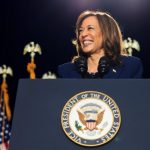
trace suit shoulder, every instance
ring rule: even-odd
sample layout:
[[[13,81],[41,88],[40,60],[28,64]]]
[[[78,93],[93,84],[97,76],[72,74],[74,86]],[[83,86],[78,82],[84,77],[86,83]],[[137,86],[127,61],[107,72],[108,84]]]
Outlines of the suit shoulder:
[[[124,66],[122,72],[122,73],[126,74],[130,74],[128,76],[131,78],[141,78],[143,73],[143,66],[140,58],[139,58],[132,56],[121,56],[122,65]]]
[[[61,70],[69,70],[73,68],[74,68],[74,64],[72,62],[69,62],[62,64],[58,66],[58,69]]]
[[[70,62],[66,62],[68,63],[65,63],[61,65],[58,66],[58,68],[57,73],[60,78],[72,78],[74,75],[75,70],[75,66],[74,63]]]
[[[142,65],[141,59],[137,57],[133,56],[121,56],[121,59],[122,63],[126,65],[126,64],[129,65]]]

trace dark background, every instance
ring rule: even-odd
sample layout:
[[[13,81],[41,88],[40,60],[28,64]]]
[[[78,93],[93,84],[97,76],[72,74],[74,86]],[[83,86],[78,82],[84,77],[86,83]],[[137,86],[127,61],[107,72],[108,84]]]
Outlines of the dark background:
[[[41,78],[44,73],[49,71],[56,72],[58,65],[66,62],[71,60],[76,53],[75,47],[72,45],[71,41],[75,36],[75,32],[74,34],[76,20],[79,14],[83,11],[87,9],[96,9],[108,12],[117,20],[121,28],[123,35],[124,39],[130,37],[137,40],[140,44],[141,50],[140,52],[134,51],[133,55],[138,57],[142,60],[144,68],[144,78],[150,78],[150,56],[149,58],[150,52],[149,36],[150,30],[150,10],[149,12],[150,4],[150,0],[1,0],[0,5],[0,67],[4,64],[11,67],[14,73],[13,77],[7,79],[9,85],[10,101],[11,107],[13,111],[18,81],[21,78],[30,78],[26,70],[26,66],[30,59],[29,53],[24,56],[23,53],[24,46],[31,41],[34,41],[35,43],[39,43],[42,49],[42,54],[40,57],[37,53],[35,60],[37,67],[36,72],[37,78]]]

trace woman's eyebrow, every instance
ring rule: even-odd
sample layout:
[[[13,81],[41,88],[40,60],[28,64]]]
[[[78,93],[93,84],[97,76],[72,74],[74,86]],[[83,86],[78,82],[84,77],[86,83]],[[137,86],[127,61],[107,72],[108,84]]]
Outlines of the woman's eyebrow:
[[[86,27],[94,27],[94,25],[89,25]],[[81,26],[79,29],[85,28]]]
[[[94,27],[94,25],[93,25],[89,25],[87,26]]]

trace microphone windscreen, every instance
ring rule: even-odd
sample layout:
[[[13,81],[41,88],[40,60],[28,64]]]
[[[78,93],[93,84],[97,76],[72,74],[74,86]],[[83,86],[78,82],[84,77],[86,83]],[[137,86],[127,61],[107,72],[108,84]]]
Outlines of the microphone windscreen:
[[[87,59],[85,57],[81,56],[80,57],[74,60],[74,63],[76,67],[78,72],[82,74],[85,74],[87,71]]]
[[[98,71],[101,77],[103,77],[109,70],[110,66],[110,62],[108,57],[105,56],[101,57],[101,58],[99,62]]]

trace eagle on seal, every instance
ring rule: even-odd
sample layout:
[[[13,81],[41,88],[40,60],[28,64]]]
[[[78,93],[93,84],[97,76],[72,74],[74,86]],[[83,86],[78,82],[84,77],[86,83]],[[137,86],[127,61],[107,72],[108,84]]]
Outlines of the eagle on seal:
[[[88,113],[86,114],[82,113],[79,111],[77,111],[79,118],[79,119],[84,126],[85,126],[87,127],[83,130],[91,130],[89,131],[95,130],[93,129],[100,130],[96,127],[102,122],[105,110],[102,111],[98,113],[96,113],[93,117],[92,113]],[[89,112],[91,112],[90,110]]]

